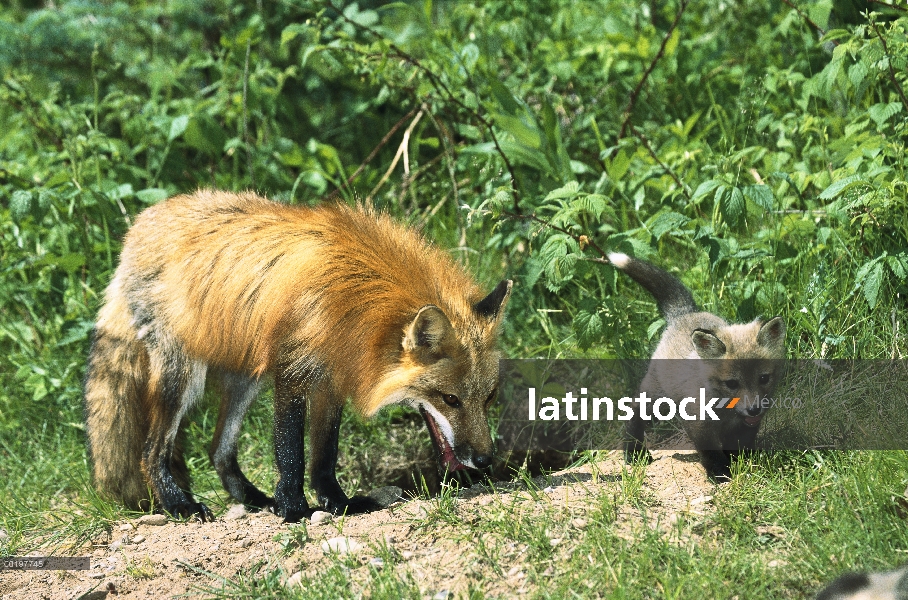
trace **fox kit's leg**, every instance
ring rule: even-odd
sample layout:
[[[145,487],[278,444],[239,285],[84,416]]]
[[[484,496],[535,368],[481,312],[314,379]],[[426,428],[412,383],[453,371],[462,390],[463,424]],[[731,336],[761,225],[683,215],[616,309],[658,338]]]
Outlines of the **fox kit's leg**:
[[[306,407],[305,386],[282,374],[278,368],[275,379],[274,404],[275,408],[274,421],[274,444],[276,463],[279,475],[274,498],[275,514],[284,517],[286,522],[296,522],[312,515],[303,491],[303,482],[305,470],[304,429],[306,418]]]
[[[310,485],[315,490],[319,502],[325,507],[326,511],[336,514],[355,514],[380,509],[381,505],[370,498],[359,496],[349,499],[339,485],[336,478],[336,466],[338,454],[338,438],[343,406],[331,392],[315,385],[311,395],[309,425],[311,458]]]
[[[222,372],[220,377],[222,385],[222,397],[215,434],[209,452],[209,456],[219,476],[224,487],[232,497],[246,505],[260,509],[271,505],[273,501],[250,482],[241,471],[237,459],[237,443],[243,419],[248,409],[257,396],[261,386],[258,380],[239,373]]]
[[[651,462],[652,458],[645,446],[644,438],[645,428],[645,423],[636,410],[631,419],[626,423],[625,430],[624,452],[626,462],[631,463],[642,459],[646,463]]]
[[[151,403],[155,404],[143,453],[142,466],[157,499],[163,509],[174,516],[183,517],[197,516],[204,520],[213,520],[213,515],[205,505],[194,501],[188,490],[188,476],[178,443],[178,436],[182,419],[190,408],[203,394],[206,369],[206,363],[191,360],[178,347],[162,344],[155,344],[148,349],[153,373],[158,374],[158,380],[153,382],[154,396]]]

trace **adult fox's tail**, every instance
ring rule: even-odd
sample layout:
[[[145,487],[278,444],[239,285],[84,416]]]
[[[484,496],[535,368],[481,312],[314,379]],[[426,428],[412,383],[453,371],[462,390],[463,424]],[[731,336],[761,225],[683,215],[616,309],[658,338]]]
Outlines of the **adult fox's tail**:
[[[149,389],[149,359],[143,343],[139,339],[135,328],[128,320],[131,313],[115,282],[107,291],[107,300],[99,315],[93,335],[84,388],[86,428],[95,485],[102,494],[121,501],[130,508],[148,510],[150,497],[141,466],[144,442],[150,426],[147,397]]]

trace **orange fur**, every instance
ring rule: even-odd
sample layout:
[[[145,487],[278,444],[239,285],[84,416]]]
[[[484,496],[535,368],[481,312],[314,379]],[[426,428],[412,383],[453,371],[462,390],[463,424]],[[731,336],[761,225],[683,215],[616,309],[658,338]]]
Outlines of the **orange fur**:
[[[356,410],[367,417],[391,402],[444,404],[431,397],[414,397],[414,381],[428,378],[436,389],[454,389],[465,397],[486,397],[497,381],[496,330],[501,317],[497,304],[491,318],[476,307],[485,296],[471,278],[444,252],[427,244],[421,235],[394,222],[388,216],[340,204],[306,208],[277,204],[251,193],[204,192],[176,197],[143,211],[125,238],[121,260],[98,320],[86,384],[88,430],[98,484],[135,505],[135,490],[141,487],[123,465],[141,460],[153,489],[155,468],[147,441],[144,459],[134,440],[128,456],[113,460],[111,437],[141,437],[138,426],[150,427],[163,439],[167,420],[182,418],[174,403],[160,400],[169,393],[181,395],[179,410],[185,411],[197,399],[194,384],[204,380],[207,369],[257,378],[266,373],[286,377],[301,394],[325,381],[326,401],[336,404],[350,398]],[[424,327],[434,327],[445,334],[431,354],[449,358],[442,369],[408,338],[421,307],[439,308],[441,317],[428,316]],[[158,423],[158,405],[171,407],[168,417]],[[504,306],[511,284],[494,297]],[[127,356],[136,356],[137,364],[121,364]],[[163,379],[162,372],[176,364],[174,373]],[[482,443],[484,455],[490,453],[490,442]],[[123,388],[131,381],[136,390]]]

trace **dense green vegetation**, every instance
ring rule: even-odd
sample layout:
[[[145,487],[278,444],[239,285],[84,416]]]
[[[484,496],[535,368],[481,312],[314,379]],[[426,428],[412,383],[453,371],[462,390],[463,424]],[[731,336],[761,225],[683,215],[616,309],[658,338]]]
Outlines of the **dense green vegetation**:
[[[740,320],[774,314],[786,315],[790,357],[905,358],[908,279],[908,12],[900,2],[833,0],[694,2],[563,1],[458,3],[247,2],[228,0],[117,3],[87,0],[58,2],[46,9],[21,1],[0,9],[0,480],[0,526],[10,533],[9,552],[89,535],[125,513],[91,494],[82,431],[80,387],[93,319],[131,218],[149,204],[200,187],[253,189],[284,202],[310,204],[331,198],[371,203],[422,229],[490,286],[505,275],[517,281],[502,342],[509,357],[645,356],[661,325],[650,297],[602,263],[603,251],[618,250],[648,258],[680,274],[704,308]],[[614,554],[632,581],[643,581],[667,562],[666,578],[717,568],[697,583],[700,597],[724,595],[723,577],[742,585],[760,582],[763,597],[779,597],[783,585],[805,592],[843,567],[896,565],[906,544],[905,524],[878,504],[908,484],[906,455],[853,453],[822,458],[756,459],[757,477],[735,482],[720,520],[729,533],[721,546],[677,556],[657,553],[658,540]],[[732,511],[771,511],[783,522],[810,513],[798,550],[815,552],[786,585],[765,578],[765,570],[742,571],[743,561],[730,558],[761,544]],[[267,490],[273,481],[267,401],[249,415],[241,460]],[[199,491],[214,505],[224,501],[204,451],[215,415],[207,408],[198,416],[191,463]],[[376,483],[368,452],[346,459],[342,481],[351,488]],[[345,423],[385,453],[383,427],[406,417],[392,411],[375,424]],[[821,519],[803,489],[836,481]],[[847,535],[851,550],[825,561],[836,545],[832,531]],[[606,527],[590,546],[621,545]],[[576,569],[556,578],[554,590],[570,587]],[[771,493],[787,499],[760,509],[759,498]],[[428,438],[415,423],[412,446],[428,445]],[[666,591],[657,597],[693,597]]]

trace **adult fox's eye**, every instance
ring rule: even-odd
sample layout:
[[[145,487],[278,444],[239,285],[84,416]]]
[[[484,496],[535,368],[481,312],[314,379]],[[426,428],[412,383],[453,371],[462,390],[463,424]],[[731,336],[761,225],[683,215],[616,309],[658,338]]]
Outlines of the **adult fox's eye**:
[[[442,394],[442,397],[445,403],[452,407],[457,408],[461,407],[461,402],[457,396],[450,394]]]
[[[759,384],[761,385],[765,385],[769,383],[770,379],[770,375],[768,374],[761,374],[759,378]]]
[[[738,389],[740,385],[739,381],[734,379],[729,379],[731,380],[726,380],[724,383],[728,389],[733,391]]]

